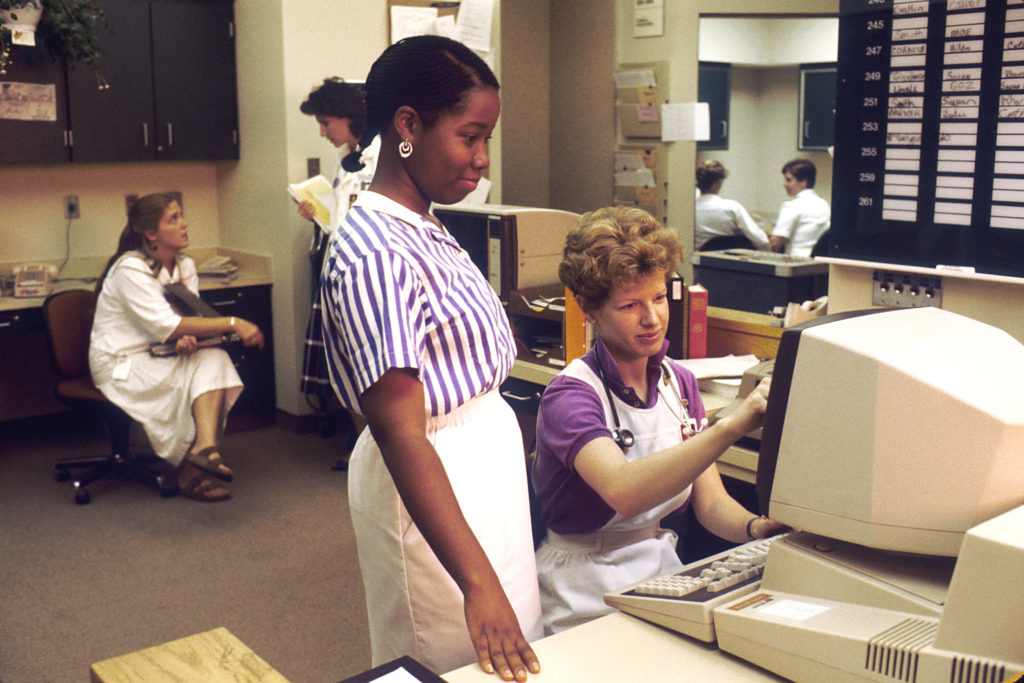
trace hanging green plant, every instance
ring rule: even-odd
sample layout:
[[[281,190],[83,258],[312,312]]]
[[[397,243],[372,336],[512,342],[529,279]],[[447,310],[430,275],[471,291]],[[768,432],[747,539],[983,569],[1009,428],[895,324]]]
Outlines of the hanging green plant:
[[[0,10],[9,10],[14,17],[19,8],[28,5],[42,9],[42,15],[36,33],[36,45],[47,59],[57,62],[65,62],[70,66],[83,63],[94,70],[100,90],[109,87],[98,68],[98,62],[102,54],[98,44],[100,27],[106,25],[106,18],[101,8],[91,0],[0,0]],[[10,31],[0,27],[0,75],[4,74],[7,66],[10,62]]]

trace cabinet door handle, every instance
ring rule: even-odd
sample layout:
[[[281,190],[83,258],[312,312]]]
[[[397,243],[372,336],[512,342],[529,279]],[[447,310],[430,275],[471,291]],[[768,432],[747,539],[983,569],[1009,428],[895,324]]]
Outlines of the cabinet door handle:
[[[149,144],[148,125],[146,122],[142,122],[142,126],[143,146],[144,148],[148,148]]]
[[[167,147],[172,147],[174,143],[173,142],[173,131],[172,124],[168,122],[167,127]]]
[[[811,121],[805,121],[804,126],[804,136],[805,140],[810,138],[810,129]]]
[[[723,120],[721,122],[722,126],[722,130],[721,137],[725,139],[728,135],[728,122],[727,120]]]
[[[524,396],[516,394],[509,390],[505,390],[500,392],[502,396],[512,400],[524,402],[534,400],[539,400],[540,396],[538,392],[531,396],[529,395]]]

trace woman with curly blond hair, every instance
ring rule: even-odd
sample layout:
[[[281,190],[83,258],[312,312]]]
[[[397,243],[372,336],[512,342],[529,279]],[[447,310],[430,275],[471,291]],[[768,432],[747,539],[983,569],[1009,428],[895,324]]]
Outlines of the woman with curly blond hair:
[[[611,611],[603,602],[604,593],[681,567],[676,550],[676,534],[659,526],[660,519],[685,505],[692,505],[698,520],[713,533],[736,543],[769,536],[782,529],[781,525],[748,512],[726,492],[714,462],[735,441],[761,423],[770,386],[767,379],[732,413],[704,430],[704,412],[694,374],[666,358],[668,317],[667,279],[684,254],[677,235],[640,209],[604,208],[583,215],[568,237],[558,275],[596,331],[596,345],[582,357],[571,362],[545,390],[538,415],[537,450],[533,478],[547,535],[536,551],[545,633],[558,632]]]

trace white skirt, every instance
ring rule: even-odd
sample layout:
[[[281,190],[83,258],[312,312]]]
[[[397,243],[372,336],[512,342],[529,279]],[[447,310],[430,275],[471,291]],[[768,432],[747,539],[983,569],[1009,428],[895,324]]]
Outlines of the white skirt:
[[[112,402],[141,424],[155,453],[175,467],[181,463],[195,437],[195,425],[191,407],[198,396],[211,391],[225,389],[228,410],[242,392],[242,382],[228,354],[221,348],[202,348],[188,356],[154,357],[145,352],[122,356],[96,351],[90,353],[90,366],[93,380],[99,390]],[[130,358],[127,379],[114,379],[114,373],[120,358]]]
[[[543,611],[543,626],[545,635],[557,633],[616,610],[603,601],[604,594],[643,580],[674,571],[682,566],[676,552],[677,536],[673,531],[659,528],[655,524],[648,534],[645,529],[641,539],[621,546],[613,540],[624,535],[600,531],[589,534],[559,535],[549,530],[536,554]]]
[[[366,595],[373,666],[408,654],[436,672],[442,673],[478,660],[466,626],[462,593],[436,557],[407,513],[369,429],[363,430],[349,461],[348,488],[351,512]],[[513,412],[497,392],[489,392],[443,417],[428,419],[428,437],[439,454],[462,512],[500,579],[527,641],[541,637],[541,612],[531,530],[526,471],[521,433]]]

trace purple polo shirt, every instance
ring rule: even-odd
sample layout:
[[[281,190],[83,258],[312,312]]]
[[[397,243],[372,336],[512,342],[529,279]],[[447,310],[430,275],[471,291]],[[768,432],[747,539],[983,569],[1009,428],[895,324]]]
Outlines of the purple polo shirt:
[[[612,519],[615,511],[575,472],[574,461],[581,448],[594,439],[602,436],[611,438],[611,428],[606,422],[601,398],[590,385],[577,379],[560,374],[547,387],[541,399],[537,425],[537,456],[533,472],[533,482],[545,527],[559,534],[588,533],[599,529]],[[607,385],[618,399],[636,407],[652,408],[658,399],[657,385],[661,375],[661,363],[669,346],[667,340],[660,352],[648,360],[648,395],[643,402],[631,387],[624,385],[618,367],[599,337],[596,344],[583,358],[584,362],[597,373],[595,357],[599,354]],[[670,366],[683,387],[682,397],[688,400],[688,413],[699,422],[705,417],[696,378],[690,371],[670,361]]]

